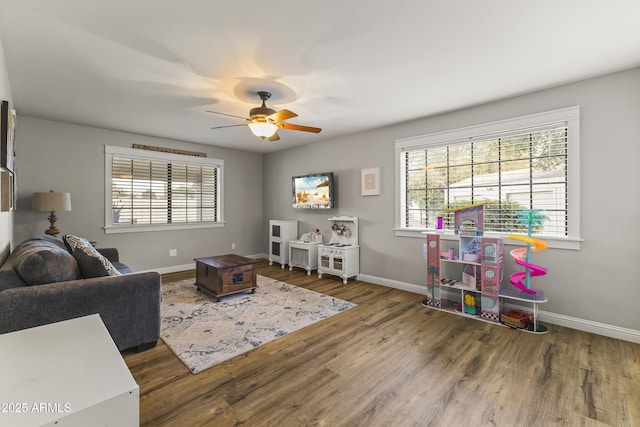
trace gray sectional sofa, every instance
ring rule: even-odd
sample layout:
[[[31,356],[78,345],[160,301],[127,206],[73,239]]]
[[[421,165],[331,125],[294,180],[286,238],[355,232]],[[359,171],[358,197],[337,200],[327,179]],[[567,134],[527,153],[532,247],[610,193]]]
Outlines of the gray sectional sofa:
[[[100,315],[119,350],[134,348],[140,351],[154,346],[159,336],[160,324],[161,281],[158,272],[135,273],[119,260],[119,254],[116,248],[100,249],[86,248],[81,239],[63,241],[47,236],[40,236],[26,241],[16,247],[0,269],[0,334],[97,313]]]

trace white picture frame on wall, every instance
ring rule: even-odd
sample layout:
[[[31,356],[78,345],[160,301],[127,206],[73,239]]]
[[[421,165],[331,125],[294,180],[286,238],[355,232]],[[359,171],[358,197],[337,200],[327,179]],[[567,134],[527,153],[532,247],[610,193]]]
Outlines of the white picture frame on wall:
[[[379,166],[374,168],[369,168],[361,169],[361,196],[371,196],[380,195],[380,170]]]

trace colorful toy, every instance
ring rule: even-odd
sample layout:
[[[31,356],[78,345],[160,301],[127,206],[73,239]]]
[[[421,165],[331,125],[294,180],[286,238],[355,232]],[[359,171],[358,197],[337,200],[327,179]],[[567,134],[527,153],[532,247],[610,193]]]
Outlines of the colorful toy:
[[[454,260],[455,256],[455,252],[453,248],[450,248],[448,251],[440,252],[441,258],[449,260]]]
[[[518,310],[509,310],[508,312],[501,315],[501,322],[507,325],[517,328],[522,328],[520,329],[528,328],[532,321],[531,314],[522,312]]]
[[[427,247],[428,285],[428,289],[430,289],[430,293],[428,293],[427,298],[421,303],[424,305],[439,308],[441,307],[441,299],[439,289],[436,284],[440,285],[440,274],[439,270],[440,264],[440,259],[439,255],[440,251],[440,236],[435,234],[427,234]]]
[[[509,236],[508,238],[523,241],[527,243],[526,247],[513,249],[510,253],[516,264],[525,267],[525,271],[512,274],[510,280],[513,285],[524,292],[533,295],[538,293],[530,288],[530,278],[547,274],[547,269],[541,266],[530,263],[531,253],[542,250],[547,249],[547,243],[543,240],[531,237],[533,226],[541,223],[545,219],[549,219],[545,215],[541,214],[539,210],[529,210],[527,211],[522,211],[519,222],[524,222],[525,215],[528,226],[528,236],[514,235]]]
[[[484,203],[480,203],[446,211],[447,212],[454,212],[454,228],[455,234],[459,234],[460,231],[470,228],[480,233],[476,235],[482,235],[484,220]]]
[[[504,272],[504,242],[502,238],[488,237],[481,238],[481,275],[480,288],[482,292],[481,303],[481,318],[495,323],[499,323],[500,314],[503,308],[503,302],[500,297],[500,291],[503,286]]]
[[[546,268],[530,263],[530,252],[546,249],[547,245],[545,241],[531,237],[532,231],[537,222],[547,217],[535,211],[523,211],[518,220],[528,225],[528,236],[513,235],[508,237],[526,242],[527,248],[520,247],[510,252],[516,263],[524,267],[526,271],[513,274],[511,280],[518,290],[503,288],[504,270],[504,238],[483,236],[483,205],[475,205],[456,210],[456,231],[460,253],[452,257],[450,252],[440,251],[440,242],[443,233],[426,233],[427,241],[424,247],[424,256],[427,261],[427,295],[421,305],[478,317],[494,323],[500,323],[502,319],[506,325],[523,329],[535,333],[543,333],[547,331],[546,327],[538,323],[538,304],[546,302],[543,292],[530,290],[529,278],[546,274]],[[533,305],[533,313],[511,311],[503,314],[505,300],[530,301]],[[451,273],[462,275],[456,281],[442,277]]]
[[[476,313],[475,301],[475,297],[469,294],[464,295],[464,312],[466,313],[475,315]]]

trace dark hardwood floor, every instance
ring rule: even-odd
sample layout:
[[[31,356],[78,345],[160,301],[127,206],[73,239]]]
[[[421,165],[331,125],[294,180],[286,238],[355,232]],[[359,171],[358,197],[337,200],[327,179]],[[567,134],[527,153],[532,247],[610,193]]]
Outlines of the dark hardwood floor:
[[[640,426],[640,345],[552,325],[548,334],[534,335],[422,307],[420,295],[353,280],[345,286],[339,278],[326,275],[320,280],[299,269],[290,272],[263,260],[257,267],[260,274],[356,303],[357,307],[310,326],[197,374],[192,374],[161,340],[154,349],[138,353],[124,353],[125,360],[140,387],[140,425],[157,426],[451,426],[457,425],[480,426]],[[195,276],[192,271],[163,277],[164,282]]]

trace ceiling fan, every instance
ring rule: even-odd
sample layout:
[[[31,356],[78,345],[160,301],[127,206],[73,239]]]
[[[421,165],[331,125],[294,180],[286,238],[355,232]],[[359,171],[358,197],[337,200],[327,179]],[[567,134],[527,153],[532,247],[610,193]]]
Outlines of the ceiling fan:
[[[253,134],[263,139],[268,139],[273,142],[280,139],[277,132],[279,128],[290,130],[319,133],[321,128],[284,123],[284,121],[298,116],[297,114],[287,109],[276,111],[266,106],[266,101],[271,97],[271,93],[266,91],[258,91],[257,95],[262,101],[262,105],[251,109],[249,113],[249,118],[214,111],[206,110],[207,112],[239,118],[247,121],[247,123],[234,125],[213,127],[212,129],[216,129],[243,126],[248,126]]]

